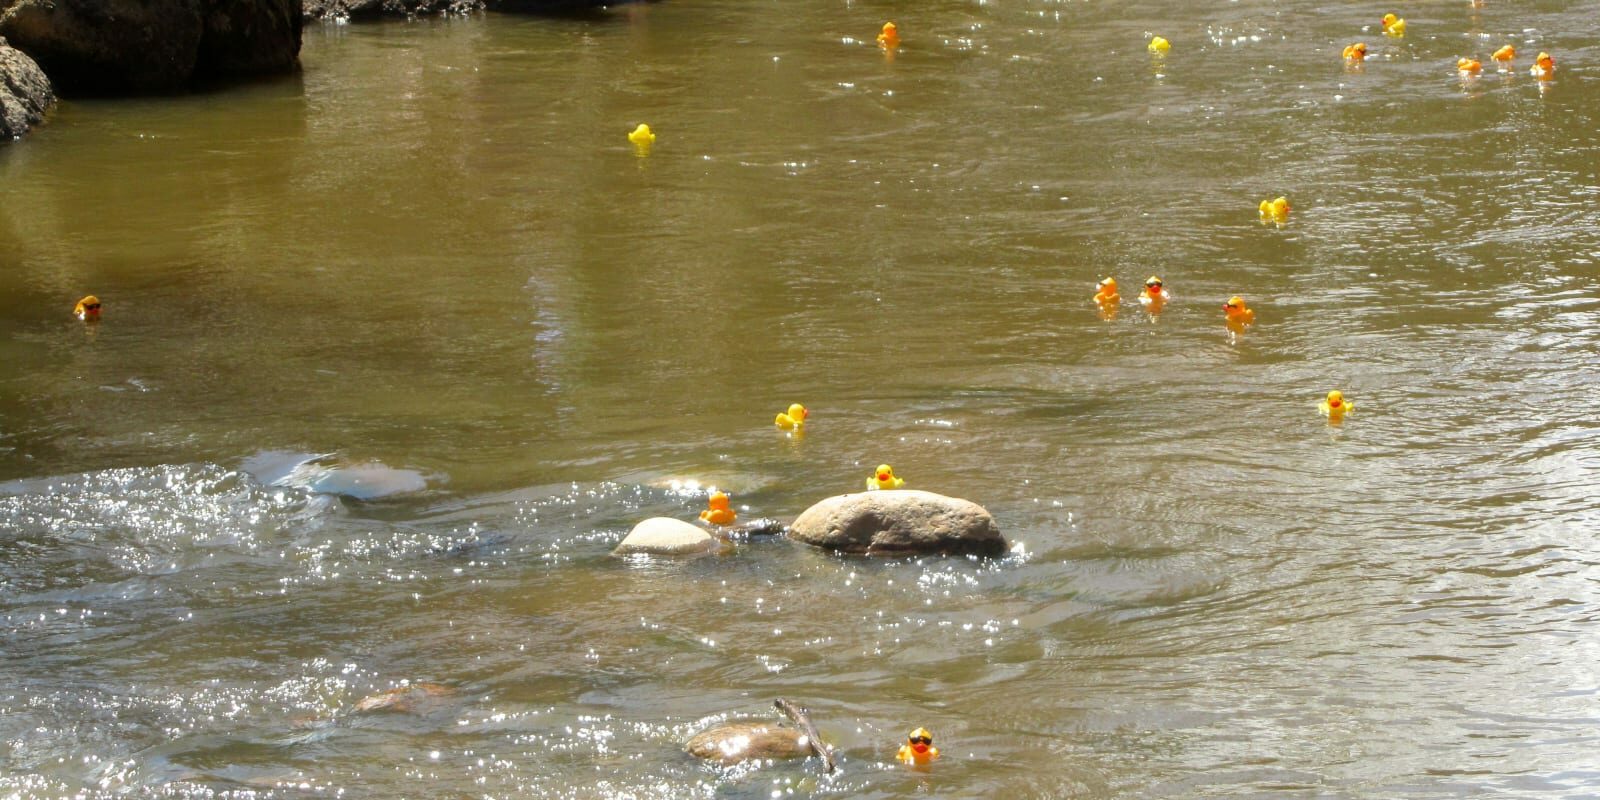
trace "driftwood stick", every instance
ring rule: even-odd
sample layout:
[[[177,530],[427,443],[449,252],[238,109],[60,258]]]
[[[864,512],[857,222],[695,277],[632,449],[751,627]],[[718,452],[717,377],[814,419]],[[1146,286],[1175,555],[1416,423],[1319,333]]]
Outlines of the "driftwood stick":
[[[821,760],[826,773],[831,773],[835,771],[835,766],[830,750],[822,740],[816,728],[809,717],[807,709],[797,706],[789,701],[780,698],[775,701],[775,707],[791,719],[801,730],[806,735],[809,746],[812,750]]]

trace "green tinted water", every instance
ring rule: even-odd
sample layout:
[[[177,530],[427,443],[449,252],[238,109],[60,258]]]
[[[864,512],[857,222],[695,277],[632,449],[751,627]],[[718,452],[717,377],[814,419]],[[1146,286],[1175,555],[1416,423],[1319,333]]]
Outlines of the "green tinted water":
[[[888,7],[664,3],[569,20],[502,16],[309,28],[298,78],[180,99],[68,102],[30,139],[0,149],[0,723],[0,786],[27,798],[138,791],[179,796],[328,793],[453,797],[913,796],[1571,796],[1594,791],[1597,470],[1592,371],[1600,252],[1600,126],[1593,2],[1408,4],[1405,40],[1376,33],[1382,9],[1249,0],[1219,6],[1035,2]],[[693,563],[616,563],[607,551],[638,518],[696,513],[710,484],[732,491],[745,516],[791,517],[822,496],[856,489],[880,461],[918,487],[985,503],[1018,549],[997,562],[842,560],[772,541]],[[681,754],[687,736],[728,715],[764,715],[779,695],[808,704],[842,756],[837,777],[798,764],[716,771]],[[428,488],[370,502],[309,492],[287,468],[318,453]],[[356,714],[360,699],[406,680],[446,683],[454,697],[414,713]],[[901,737],[918,724],[934,730],[946,757],[926,775],[890,766]],[[1462,81],[1453,64],[1515,42],[1518,71]],[[1234,341],[1218,306],[1233,293],[1248,297],[1260,323]],[[1088,299],[1105,274],[1123,282],[1122,313],[1102,322]],[[1314,406],[1333,387],[1358,403],[1344,427],[1330,430]],[[1155,322],[1132,299],[1152,272],[1175,296]],[[783,437],[769,421],[796,400],[814,413],[804,439]],[[1255,204],[1282,193],[1295,205],[1285,228],[1259,224]],[[67,312],[88,291],[105,301],[105,321],[87,329]],[[892,16],[905,45],[887,59],[871,37]],[[1373,47],[1365,68],[1345,70],[1338,51],[1360,39]],[[659,139],[641,159],[624,136],[643,121]],[[1524,72],[1541,48],[1559,62],[1553,82]],[[1151,32],[1174,42],[1164,59],[1144,52]]]

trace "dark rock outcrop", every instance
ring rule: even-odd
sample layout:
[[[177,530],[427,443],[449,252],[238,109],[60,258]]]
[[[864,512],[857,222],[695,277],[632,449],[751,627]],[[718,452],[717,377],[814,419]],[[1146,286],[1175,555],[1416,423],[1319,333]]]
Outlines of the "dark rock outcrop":
[[[251,2],[229,2],[225,0],[213,0],[203,4],[201,39],[195,65],[197,78],[206,79],[217,77],[290,73],[296,69],[302,40],[303,18],[299,0],[255,0]]]
[[[41,121],[55,100],[50,82],[38,65],[25,54],[9,46],[4,38],[0,38],[0,140],[18,138]]]
[[[303,24],[299,0],[0,0],[0,34],[36,61],[62,93],[105,94],[176,91],[197,81],[292,71],[297,64]]]
[[[841,552],[866,555],[949,554],[1002,555],[1009,548],[990,514],[980,506],[969,501],[917,490],[884,490],[835,496],[819,502],[801,514],[792,524],[789,536],[798,541]]]

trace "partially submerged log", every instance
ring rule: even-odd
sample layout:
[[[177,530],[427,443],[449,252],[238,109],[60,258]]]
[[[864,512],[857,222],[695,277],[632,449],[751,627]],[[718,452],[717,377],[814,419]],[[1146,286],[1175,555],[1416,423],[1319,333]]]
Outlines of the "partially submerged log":
[[[835,769],[830,748],[824,743],[809,716],[807,709],[795,705],[789,701],[781,698],[775,701],[775,707],[791,719],[805,734],[810,748],[821,760],[826,773],[832,773]]]

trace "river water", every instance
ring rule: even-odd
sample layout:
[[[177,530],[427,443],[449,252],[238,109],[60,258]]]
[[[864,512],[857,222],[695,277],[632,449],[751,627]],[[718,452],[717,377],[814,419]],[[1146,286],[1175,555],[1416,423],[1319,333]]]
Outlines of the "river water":
[[[0,797],[733,797],[1600,797],[1600,436],[1594,351],[1600,342],[1600,5],[1588,0],[1405,3],[1406,38],[1379,34],[1381,7],[1288,0],[763,4],[678,0],[569,18],[493,16],[308,27],[299,77],[172,98],[68,102],[31,138],[0,148]],[[840,558],[775,539],[693,561],[614,559],[608,551],[642,517],[694,517],[712,485],[730,491],[743,516],[790,518],[823,496],[854,490],[883,461],[915,487],[970,498],[992,510],[1013,548],[998,560]],[[810,761],[711,768],[682,753],[688,736],[724,719],[771,719],[778,696],[806,704],[842,763],[832,776]],[[925,772],[894,764],[894,750],[915,726],[931,728],[945,757]],[[1516,44],[1515,72],[1459,78],[1454,60]],[[1089,300],[1103,275],[1122,280],[1122,312],[1103,321]],[[409,709],[357,706],[405,683],[435,685]],[[1220,303],[1245,295],[1259,319],[1242,337],[1224,327]],[[784,436],[770,420],[792,401],[813,411],[804,437]],[[1158,318],[1132,300],[1152,272],[1174,296]],[[1332,428],[1315,407],[1328,389],[1343,389],[1357,410]],[[1283,194],[1294,206],[1286,225],[1262,225],[1256,203]],[[104,321],[87,327],[68,312],[86,292],[104,300]],[[1363,39],[1373,52],[1363,69],[1342,67],[1340,48]],[[891,58],[872,39],[890,17],[904,40]],[[1553,81],[1526,73],[1539,49],[1557,58]],[[659,137],[643,156],[625,138],[642,121]],[[1152,32],[1174,43],[1164,58],[1145,52]]]

